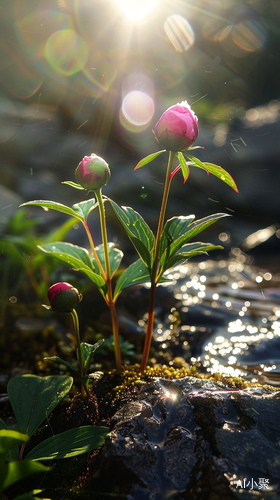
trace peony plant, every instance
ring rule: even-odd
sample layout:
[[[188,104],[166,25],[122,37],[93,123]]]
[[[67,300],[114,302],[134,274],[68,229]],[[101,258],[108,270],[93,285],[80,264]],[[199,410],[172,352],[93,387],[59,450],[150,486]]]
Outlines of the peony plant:
[[[43,358],[45,359],[56,362],[65,366],[77,376],[81,383],[81,393],[83,400],[85,397],[90,398],[89,385],[89,377],[87,376],[87,372],[94,354],[96,350],[104,343],[104,339],[101,339],[93,345],[81,341],[80,338],[79,319],[75,308],[82,299],[82,294],[70,284],[66,282],[61,282],[52,285],[49,289],[47,294],[51,306],[45,305],[43,306],[48,309],[51,308],[54,312],[65,313],[70,313],[72,317],[77,348],[77,356],[79,364],[79,372],[74,366],[67,362],[56,356]]]
[[[155,298],[156,288],[160,283],[168,281],[167,271],[179,262],[183,262],[196,255],[207,254],[207,251],[224,248],[219,245],[200,242],[188,242],[198,234],[219,219],[228,215],[224,213],[213,214],[197,221],[194,215],[173,217],[165,222],[166,209],[172,180],[177,171],[181,170],[185,183],[189,175],[190,166],[198,167],[214,175],[238,192],[235,182],[228,172],[221,167],[212,163],[202,162],[189,152],[201,147],[193,145],[198,135],[198,119],[186,100],[167,109],[156,124],[154,134],[156,139],[163,149],[144,158],[136,165],[135,170],[145,166],[158,156],[168,151],[168,158],[164,188],[156,235],[151,230],[140,214],[129,207],[121,207],[112,200],[102,194],[102,187],[106,186],[111,176],[109,167],[105,160],[94,154],[85,157],[79,164],[75,173],[77,182],[67,181],[63,183],[84,191],[86,195],[93,190],[96,197],[74,205],[70,207],[51,201],[37,200],[25,203],[21,206],[34,205],[63,212],[79,220],[83,224],[89,240],[90,250],[65,242],[51,243],[40,246],[41,250],[57,257],[69,265],[85,273],[97,286],[110,310],[113,330],[116,365],[118,370],[122,370],[118,323],[115,305],[120,293],[127,287],[143,283],[150,282],[150,291],[147,328],[140,370],[143,374],[148,361],[153,331]],[[108,242],[104,202],[109,202],[138,254],[139,258],[121,273],[120,277],[115,281],[116,272],[119,268],[123,254],[113,243]],[[95,246],[87,223],[88,215],[97,207],[99,208],[102,244]]]

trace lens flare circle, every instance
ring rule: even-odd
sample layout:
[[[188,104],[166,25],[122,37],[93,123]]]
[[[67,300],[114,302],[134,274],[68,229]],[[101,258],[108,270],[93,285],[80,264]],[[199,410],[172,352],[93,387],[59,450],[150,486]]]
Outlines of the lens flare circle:
[[[155,111],[155,107],[153,99],[147,94],[141,91],[130,91],[124,98],[122,102],[121,113],[123,120],[121,120],[122,124],[126,127],[125,123],[133,129],[141,128],[139,129],[143,130],[148,125],[153,117]]]
[[[242,49],[247,52],[253,52],[262,49],[265,44],[267,36],[266,31],[262,24],[257,21],[253,20],[248,20],[238,24],[234,29],[232,34],[232,38],[236,45]]]
[[[194,43],[195,38],[193,30],[191,26],[186,19],[182,16],[178,14],[174,14],[167,18],[164,24],[164,30],[168,38],[173,46],[177,52],[183,52],[188,50]]]
[[[63,75],[69,76],[77,73],[85,67],[87,61],[88,55],[87,45],[81,36],[71,29],[55,31],[48,39],[45,48],[45,56],[47,61],[54,71]]]

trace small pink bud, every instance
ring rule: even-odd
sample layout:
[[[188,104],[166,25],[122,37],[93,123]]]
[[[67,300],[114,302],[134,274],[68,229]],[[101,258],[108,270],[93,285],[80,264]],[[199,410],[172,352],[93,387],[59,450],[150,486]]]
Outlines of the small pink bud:
[[[155,135],[159,143],[166,149],[170,151],[182,151],[189,148],[195,141],[198,135],[198,120],[187,101],[182,102],[172,106],[165,111],[155,126]]]
[[[99,189],[103,186],[107,184],[110,180],[111,174],[109,167],[105,160],[98,156],[94,154],[90,156],[85,156],[76,169],[75,172],[76,181],[85,189],[89,191],[94,191]]]
[[[71,312],[82,299],[82,296],[77,289],[70,284],[66,282],[61,282],[55,284],[50,287],[47,294],[52,310],[56,312],[61,312],[66,313]]]

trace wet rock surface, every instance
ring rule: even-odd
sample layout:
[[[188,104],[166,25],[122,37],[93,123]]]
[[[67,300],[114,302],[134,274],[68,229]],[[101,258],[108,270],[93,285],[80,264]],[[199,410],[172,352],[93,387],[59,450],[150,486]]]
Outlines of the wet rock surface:
[[[270,388],[252,387],[241,390],[231,388],[221,383],[189,377],[172,381],[156,378],[141,389],[136,400],[124,404],[111,419],[111,431],[102,450],[98,472],[94,476],[94,484],[99,492],[120,494],[120,498],[148,500],[172,499],[176,500],[191,499],[230,499],[238,497],[247,498],[267,498],[275,500],[280,498],[280,423],[279,419],[280,403],[280,392]],[[104,477],[109,478],[104,486]]]

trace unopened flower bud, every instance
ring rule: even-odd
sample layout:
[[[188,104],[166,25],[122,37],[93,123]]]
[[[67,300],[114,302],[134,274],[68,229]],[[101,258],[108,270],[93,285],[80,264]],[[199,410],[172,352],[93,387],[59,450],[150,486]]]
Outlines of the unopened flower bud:
[[[98,156],[94,154],[90,156],[85,156],[76,169],[75,172],[76,181],[85,189],[89,191],[94,191],[99,189],[103,186],[107,184],[110,180],[111,174],[109,167],[105,160]]]
[[[155,126],[155,135],[158,141],[166,150],[173,151],[182,151],[189,148],[195,141],[198,135],[198,120],[187,101],[182,102],[172,106],[165,111]]]
[[[52,310],[56,312],[61,312],[65,313],[72,312],[73,310],[82,299],[82,296],[77,289],[70,284],[66,282],[62,282],[54,284],[50,287],[47,294]]]

